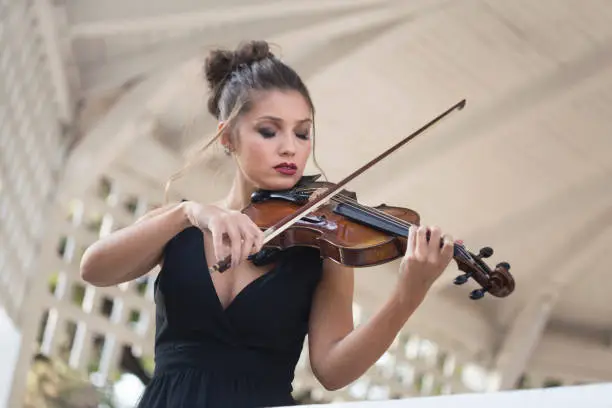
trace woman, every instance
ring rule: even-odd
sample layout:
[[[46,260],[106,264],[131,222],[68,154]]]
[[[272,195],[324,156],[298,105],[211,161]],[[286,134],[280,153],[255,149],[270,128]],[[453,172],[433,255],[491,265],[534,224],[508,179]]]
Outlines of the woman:
[[[314,248],[292,248],[265,259],[262,231],[239,211],[249,203],[250,194],[256,189],[278,190],[293,187],[300,179],[311,151],[314,109],[309,93],[297,73],[274,56],[265,42],[250,42],[234,51],[218,50],[209,54],[205,69],[211,92],[208,109],[219,121],[218,133],[204,148],[217,139],[235,162],[237,170],[233,185],[223,201],[207,204],[185,201],[154,210],[130,227],[117,231],[92,245],[83,256],[81,268],[83,280],[98,286],[116,285],[148,273],[157,263],[163,266],[156,282],[155,297],[157,312],[155,373],[140,402],[141,407],[249,407],[294,405],[291,395],[294,372],[307,333],[311,367],[317,379],[326,389],[333,390],[346,386],[359,377],[379,359],[451,260],[453,243],[448,236],[440,249],[441,230],[430,227],[430,242],[426,238],[427,228],[410,229],[408,249],[401,263],[396,287],[382,307],[366,324],[354,329],[352,310],[354,277],[351,269],[322,258]],[[231,270],[210,275],[207,268],[229,255],[232,260]],[[257,263],[247,260],[250,254],[263,254]]]

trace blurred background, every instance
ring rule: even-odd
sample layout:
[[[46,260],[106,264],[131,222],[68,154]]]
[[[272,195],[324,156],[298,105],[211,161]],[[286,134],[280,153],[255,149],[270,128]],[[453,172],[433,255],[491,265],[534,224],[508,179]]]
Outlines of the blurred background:
[[[305,349],[294,383],[296,398],[302,403],[377,400],[612,382],[612,282],[608,257],[612,243],[612,5],[608,0],[411,0],[288,0],[266,1],[226,0],[0,0],[0,407],[131,407],[153,370],[154,306],[151,287],[156,273],[118,287],[94,288],[79,279],[79,262],[85,248],[101,236],[128,225],[145,212],[162,203],[165,180],[182,165],[188,150],[214,134],[216,124],[206,113],[207,90],[201,74],[205,52],[219,46],[235,47],[241,40],[264,39],[275,44],[275,52],[304,75],[317,108],[316,157],[330,180],[337,181],[465,97],[467,108],[452,115],[350,184],[363,203],[404,206],[420,212],[423,223],[439,225],[475,252],[487,245],[496,251],[487,263],[510,262],[517,290],[507,298],[469,299],[476,282],[455,286],[452,280],[460,274],[453,263],[389,350],[364,377],[342,390],[327,392],[312,377]],[[217,149],[174,187],[171,196],[210,201],[224,195],[232,176],[229,160]],[[384,302],[396,282],[397,262],[356,271],[355,323],[364,322]]]

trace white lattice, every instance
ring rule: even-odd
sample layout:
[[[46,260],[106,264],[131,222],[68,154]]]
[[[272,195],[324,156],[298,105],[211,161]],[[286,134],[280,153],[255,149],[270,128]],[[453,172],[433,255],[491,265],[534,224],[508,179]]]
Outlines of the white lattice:
[[[154,323],[153,283],[157,270],[142,278],[119,286],[99,288],[81,281],[79,267],[82,255],[88,246],[101,237],[131,224],[153,206],[144,196],[133,190],[124,192],[118,182],[104,177],[86,197],[72,201],[65,206],[64,217],[60,225],[55,258],[47,264],[48,290],[43,301],[46,311],[42,319],[39,337],[42,353],[61,357],[74,368],[86,374],[93,374],[91,378],[96,383],[101,384],[116,377],[123,346],[128,347],[138,354],[152,355]]]
[[[0,301],[14,320],[18,322],[21,309],[25,306],[25,296],[33,274],[32,266],[38,254],[46,223],[43,217],[50,201],[50,195],[56,185],[64,150],[62,145],[53,89],[45,54],[32,3],[27,1],[3,3],[0,15],[0,104]]]

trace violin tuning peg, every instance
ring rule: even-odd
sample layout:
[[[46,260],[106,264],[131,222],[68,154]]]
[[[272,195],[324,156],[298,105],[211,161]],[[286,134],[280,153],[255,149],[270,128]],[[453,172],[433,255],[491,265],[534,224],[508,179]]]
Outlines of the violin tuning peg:
[[[479,289],[477,289],[472,291],[470,294],[470,298],[473,300],[477,300],[483,298],[485,294],[487,291],[487,289],[483,288]]]
[[[510,264],[507,262],[501,262],[496,265],[496,268],[503,268],[509,271],[511,268]]]
[[[454,284],[457,285],[462,285],[466,283],[471,276],[473,274],[471,273],[472,272],[457,276],[454,280]]]
[[[479,250],[478,258],[488,258],[492,256],[494,252],[492,248],[490,247],[484,247]]]

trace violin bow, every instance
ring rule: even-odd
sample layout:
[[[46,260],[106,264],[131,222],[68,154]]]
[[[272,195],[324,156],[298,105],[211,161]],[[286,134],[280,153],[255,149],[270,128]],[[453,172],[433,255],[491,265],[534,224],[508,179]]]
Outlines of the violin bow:
[[[370,161],[352,173],[336,184],[334,188],[330,188],[315,199],[306,203],[296,212],[285,217],[279,221],[273,226],[264,231],[264,245],[290,227],[296,222],[306,215],[324,205],[330,199],[342,191],[344,186],[407,143],[433,126],[454,111],[462,110],[466,104],[466,98],[455,104],[411,134]],[[229,256],[209,268],[209,273],[218,272],[225,272],[231,265],[231,257]]]

